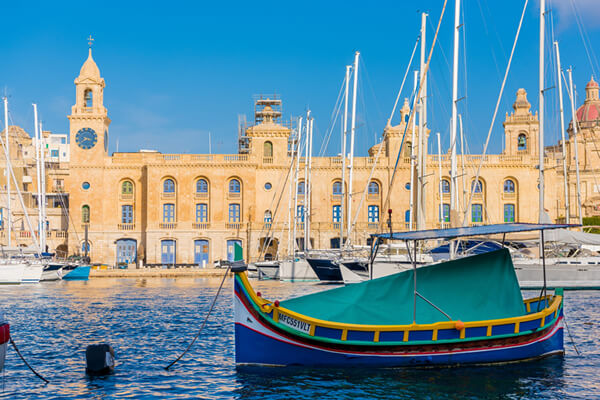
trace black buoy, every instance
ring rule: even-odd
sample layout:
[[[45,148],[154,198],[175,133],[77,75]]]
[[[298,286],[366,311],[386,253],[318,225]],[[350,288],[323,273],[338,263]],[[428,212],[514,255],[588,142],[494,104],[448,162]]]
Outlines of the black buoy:
[[[94,345],[89,345],[86,349],[86,374],[95,376],[110,374],[114,372],[115,361],[113,348],[107,344],[98,344]]]

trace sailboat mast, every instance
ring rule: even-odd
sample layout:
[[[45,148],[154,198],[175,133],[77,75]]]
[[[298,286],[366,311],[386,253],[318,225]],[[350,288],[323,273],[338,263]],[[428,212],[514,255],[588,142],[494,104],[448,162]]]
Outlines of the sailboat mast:
[[[38,120],[37,104],[33,103],[34,116],[34,120],[35,148],[36,168],[37,180],[37,189],[38,211],[38,235],[41,245],[43,236],[42,225],[42,203],[41,194],[42,190],[41,185],[41,164],[40,166],[41,158],[40,152],[41,154],[40,134],[39,130],[40,126]]]
[[[348,194],[347,221],[348,219],[347,228],[347,241],[351,241],[350,236],[352,228],[351,218],[352,212],[353,182],[353,172],[354,150],[356,119],[357,88],[359,53],[358,51],[356,51],[353,70],[354,77],[353,78],[353,91],[352,106],[350,138],[350,160],[349,165],[350,171],[349,171]]]
[[[296,159],[296,164],[294,176],[294,204],[293,213],[294,217],[293,232],[292,254],[295,259],[295,254],[297,233],[298,211],[298,192],[299,170],[300,158],[302,150],[301,148],[302,140],[302,129],[303,121],[302,117],[299,117],[298,127],[299,125],[298,144],[296,150],[297,154]]]
[[[462,191],[463,195],[462,196],[462,200],[463,208],[466,208],[467,201],[466,198],[467,189],[466,188],[465,162],[464,141],[464,135],[463,128],[462,117],[459,113],[458,118],[459,125],[461,144],[461,171]]]
[[[540,15],[539,56],[539,222],[543,222],[544,208],[544,114],[544,81],[544,64],[545,10],[545,0],[540,0]]]
[[[307,119],[309,136],[308,137],[309,141],[308,152],[308,174],[307,178],[308,184],[306,189],[308,201],[307,204],[307,212],[305,216],[305,221],[307,232],[307,238],[305,242],[305,249],[309,249],[312,247],[310,243],[311,227],[312,205],[312,163],[313,141],[313,127],[314,119],[312,118]]]
[[[565,223],[569,224],[570,218],[570,211],[569,196],[568,185],[567,162],[565,134],[564,115],[563,98],[561,72],[561,62],[560,58],[559,45],[555,40],[554,45],[556,51],[557,69],[557,82],[559,97],[560,119],[560,126],[562,143],[563,173],[565,204]]]
[[[410,176],[410,189],[409,212],[409,230],[413,231],[414,227],[414,198],[415,192],[414,188],[415,184],[415,169],[416,163],[414,151],[415,147],[416,123],[416,117],[413,112],[412,122],[411,143],[411,153],[410,155],[411,159]],[[414,76],[413,91],[416,97],[418,89],[418,85],[419,71],[414,71]],[[417,103],[415,100],[413,103],[413,108]]]
[[[427,112],[427,86],[425,68],[426,59],[425,57],[426,35],[426,24],[427,14],[422,12],[421,35],[421,52],[420,56],[421,92],[419,112],[419,134],[418,157],[417,190],[417,230],[424,229],[426,220],[424,215],[425,205],[424,179],[426,172],[425,159],[426,161],[426,126],[427,122],[426,118]]]
[[[457,178],[457,155],[456,148],[457,126],[458,78],[459,37],[460,22],[460,0],[455,0],[455,15],[454,38],[453,59],[452,104],[451,136],[450,139],[451,174],[450,184],[450,212],[451,226],[454,226],[455,222],[452,217],[453,214],[456,215],[458,201]]]
[[[441,143],[440,134],[441,133],[437,132],[438,156],[438,162],[439,184],[438,186],[440,203],[439,204],[439,214],[440,228],[444,230],[444,221],[443,204],[442,181],[442,174]]]
[[[307,213],[308,209],[308,166],[310,134],[309,130],[310,110],[307,111],[305,126],[305,131],[306,135],[305,144],[304,174],[304,193],[303,214],[304,236],[303,251],[305,252],[307,249],[307,242],[309,234],[308,231]]]
[[[574,90],[572,78],[572,72],[571,68],[568,69],[569,79],[569,84],[572,118],[573,133],[575,152],[576,179],[576,189],[578,206],[578,210],[579,224],[583,225],[582,219],[580,183],[579,158],[578,155],[578,141],[577,137],[578,133],[578,126],[577,115],[575,109],[575,105]]]
[[[342,127],[342,169],[341,173],[342,179],[342,188],[340,210],[340,249],[343,249],[344,239],[344,227],[345,211],[344,213],[345,204],[344,200],[346,195],[345,185],[346,163],[346,154],[347,132],[348,106],[349,85],[351,66],[347,64],[346,68],[345,83],[344,108],[344,113]]]
[[[42,252],[46,251],[47,232],[46,223],[47,219],[46,200],[46,188],[45,165],[45,150],[43,140],[43,135],[42,122],[39,123],[40,144],[41,166],[40,170],[41,176],[41,195],[42,217],[42,227],[41,231],[43,234],[41,242]]]
[[[5,141],[6,145],[5,149],[6,163],[7,161],[6,170],[6,180],[7,202],[7,213],[6,217],[8,240],[8,247],[11,247],[12,241],[12,231],[11,208],[11,178],[9,172],[10,168],[9,163],[10,158],[9,139],[8,111],[8,104],[7,97],[3,97],[4,105],[5,132]]]

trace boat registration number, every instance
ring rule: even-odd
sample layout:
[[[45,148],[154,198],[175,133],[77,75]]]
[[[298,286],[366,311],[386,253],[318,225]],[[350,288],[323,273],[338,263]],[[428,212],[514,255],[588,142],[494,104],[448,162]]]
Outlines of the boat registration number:
[[[298,320],[287,315],[279,313],[279,317],[278,322],[295,330],[309,334],[310,330],[310,324],[303,321]]]

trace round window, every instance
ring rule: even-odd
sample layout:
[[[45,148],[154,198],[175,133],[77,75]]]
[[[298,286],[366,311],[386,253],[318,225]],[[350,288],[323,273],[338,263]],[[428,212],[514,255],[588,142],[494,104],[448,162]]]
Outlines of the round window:
[[[410,190],[410,184],[408,181],[405,185],[405,189],[408,190]]]
[[[268,182],[264,185],[265,190],[271,190],[272,186],[272,184]]]
[[[90,183],[88,182],[84,182],[82,183],[82,187],[84,190],[88,190],[90,187]]]

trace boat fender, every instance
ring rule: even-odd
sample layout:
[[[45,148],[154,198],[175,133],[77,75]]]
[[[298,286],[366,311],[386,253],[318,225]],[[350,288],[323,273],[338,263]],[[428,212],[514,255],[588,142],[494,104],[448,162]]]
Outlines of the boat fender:
[[[279,301],[277,300],[275,300],[274,305],[275,307],[279,307]]]
[[[455,329],[461,331],[459,330],[463,330],[465,327],[464,323],[460,320],[455,322]]]
[[[259,298],[262,297],[261,292],[260,291],[256,293]]]
[[[106,344],[87,345],[86,352],[86,374],[94,376],[113,374],[115,365],[114,350],[110,345]]]

